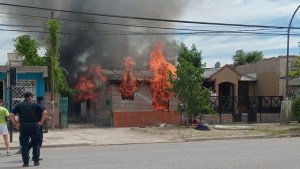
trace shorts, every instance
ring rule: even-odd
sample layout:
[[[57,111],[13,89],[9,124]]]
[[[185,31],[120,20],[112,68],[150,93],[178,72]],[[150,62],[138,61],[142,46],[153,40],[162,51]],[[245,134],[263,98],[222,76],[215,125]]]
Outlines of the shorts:
[[[8,134],[8,130],[7,125],[1,124],[0,125],[0,135],[7,135]]]

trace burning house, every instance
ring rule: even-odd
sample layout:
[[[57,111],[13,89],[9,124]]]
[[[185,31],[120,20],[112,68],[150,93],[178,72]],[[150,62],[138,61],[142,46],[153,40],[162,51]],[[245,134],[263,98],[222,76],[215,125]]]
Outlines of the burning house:
[[[162,123],[175,124],[179,124],[182,122],[181,115],[175,112],[177,103],[176,99],[173,96],[172,92],[167,89],[171,87],[171,85],[168,81],[169,71],[174,74],[176,70],[175,66],[167,61],[164,56],[162,46],[156,44],[150,54],[149,70],[133,70],[136,63],[133,57],[125,57],[123,67],[124,65],[124,70],[115,70],[101,69],[101,65],[90,65],[88,69],[85,73],[78,77],[77,83],[74,87],[81,92],[76,97],[77,101],[83,102],[81,109],[82,110],[81,115],[85,116],[90,122],[94,121],[95,125],[120,127],[125,126],[134,126],[157,125]]]

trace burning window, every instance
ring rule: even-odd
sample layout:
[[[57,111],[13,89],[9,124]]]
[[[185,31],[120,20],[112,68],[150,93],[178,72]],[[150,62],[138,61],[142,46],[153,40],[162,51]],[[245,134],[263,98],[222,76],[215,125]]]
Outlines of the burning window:
[[[124,73],[123,78],[121,84],[119,88],[121,92],[122,96],[122,100],[134,100],[134,93],[137,89],[137,81],[133,73],[133,66],[136,64],[134,59],[131,57],[126,57],[124,60]]]

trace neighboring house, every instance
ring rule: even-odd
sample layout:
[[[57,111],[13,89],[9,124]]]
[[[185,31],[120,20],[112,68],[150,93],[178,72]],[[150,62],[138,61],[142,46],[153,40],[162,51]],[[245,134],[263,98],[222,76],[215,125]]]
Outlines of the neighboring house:
[[[8,53],[8,61],[6,65],[0,66],[0,99],[3,99],[6,107],[9,109],[10,107],[10,94],[7,78],[7,71],[9,71],[10,67],[16,67],[16,78],[17,76],[16,86],[12,87],[12,107],[18,103],[24,100],[23,94],[28,91],[33,93],[34,100],[36,100],[37,96],[45,96],[45,106],[50,114],[50,93],[45,92],[45,78],[48,77],[48,66],[22,66],[23,58],[19,56],[15,53]],[[59,98],[55,100],[55,114],[54,119],[56,128],[59,125],[60,119],[59,108],[58,110],[59,104]]]
[[[46,66],[22,66],[22,63],[23,59],[15,53],[8,53],[8,61],[7,65],[3,66],[0,66],[0,90],[2,91],[0,95],[0,99],[2,99],[5,101],[5,105],[9,108],[10,107],[9,102],[10,104],[9,97],[9,90],[7,84],[7,70],[8,72],[10,67],[14,67],[16,68],[17,80],[16,84],[17,85],[12,88],[12,106],[13,106],[20,102],[24,100],[23,93],[28,91],[33,93],[34,97],[35,100],[37,96],[42,95],[40,96],[45,96],[45,82],[44,78],[48,76],[48,71]]]
[[[233,121],[237,122],[244,121],[243,116],[245,114],[249,116],[245,118],[250,122],[256,122],[260,121],[265,122],[278,122],[280,117],[279,116],[282,98],[285,96],[286,86],[286,57],[279,57],[273,58],[266,59],[253,63],[235,67],[226,65],[220,68],[206,69],[204,75],[205,81],[204,86],[208,88],[212,88],[216,90],[219,97],[225,101],[220,101],[216,104],[224,104],[227,106],[228,112],[233,113]],[[296,79],[289,80],[288,87],[290,97],[299,94],[299,90],[300,82],[299,78],[294,78]],[[218,111],[222,113],[226,113],[226,109],[224,107],[219,107]],[[254,116],[257,112],[261,116]],[[230,100],[226,100],[226,97],[231,97]],[[295,58],[291,57],[291,63]],[[222,102],[227,102],[226,104]]]

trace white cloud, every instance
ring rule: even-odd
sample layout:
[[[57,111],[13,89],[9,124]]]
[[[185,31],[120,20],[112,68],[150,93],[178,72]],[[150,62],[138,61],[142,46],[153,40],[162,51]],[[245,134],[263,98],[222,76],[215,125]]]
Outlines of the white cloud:
[[[233,1],[229,0],[216,1],[206,0],[199,1],[193,0],[188,2],[190,2],[186,12],[182,19],[187,20],[210,22],[235,23],[239,24],[262,25],[287,26],[293,13],[298,6],[300,2],[292,0],[237,0]],[[217,35],[210,36],[187,36],[180,39],[189,46],[194,43],[200,51],[202,49],[203,61],[206,62],[208,67],[213,67],[216,62],[220,61],[222,65],[232,63],[232,56],[236,50],[243,49],[246,51],[258,50],[263,51],[266,58],[286,54],[286,48],[287,36],[261,36],[251,35],[247,36],[231,35]],[[290,54],[299,54],[298,43],[300,41],[297,36],[290,36]],[[246,28],[235,28],[197,25],[197,29],[205,29],[203,28],[214,30],[231,30],[248,29]],[[296,21],[300,19],[300,12],[294,18],[293,26],[299,27]],[[286,30],[282,30],[284,34]],[[294,30],[292,31],[296,32],[298,31]]]

